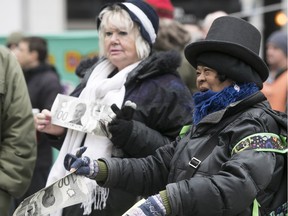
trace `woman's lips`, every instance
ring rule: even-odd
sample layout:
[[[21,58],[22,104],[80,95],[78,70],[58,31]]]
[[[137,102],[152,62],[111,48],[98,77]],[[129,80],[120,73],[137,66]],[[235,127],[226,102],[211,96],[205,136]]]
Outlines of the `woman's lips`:
[[[111,49],[110,52],[112,54],[116,54],[121,52],[121,50],[117,49]]]
[[[198,89],[202,92],[208,91],[210,89],[203,87],[201,87]]]

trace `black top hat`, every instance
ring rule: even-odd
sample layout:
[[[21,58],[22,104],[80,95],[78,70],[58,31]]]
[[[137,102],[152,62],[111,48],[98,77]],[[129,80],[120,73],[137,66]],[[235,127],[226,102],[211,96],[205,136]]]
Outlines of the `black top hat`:
[[[263,83],[267,78],[269,74],[269,70],[267,66],[264,61],[260,58],[259,53],[261,38],[260,32],[252,25],[242,19],[229,16],[225,16],[218,18],[213,22],[205,39],[204,40],[192,43],[186,46],[185,51],[185,57],[195,69],[197,66],[196,58],[202,53],[209,52],[219,52],[223,53],[228,54],[236,58],[241,60],[252,67],[259,75]]]

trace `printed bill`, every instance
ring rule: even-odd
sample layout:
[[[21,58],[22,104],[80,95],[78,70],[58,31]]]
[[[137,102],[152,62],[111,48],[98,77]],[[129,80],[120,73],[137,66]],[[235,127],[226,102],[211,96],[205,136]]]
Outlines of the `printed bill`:
[[[42,216],[47,215],[56,211],[59,209],[76,204],[83,202],[88,194],[88,190],[84,180],[85,177],[76,175],[73,173],[71,173],[47,187],[40,190],[39,191],[23,200],[13,214],[13,216]]]
[[[94,101],[87,101],[74,97],[58,94],[54,102],[51,110],[52,116],[52,124],[58,125],[63,127],[97,135],[108,135],[103,125],[107,125],[108,121],[109,123],[115,115],[111,109],[109,105],[100,104]]]

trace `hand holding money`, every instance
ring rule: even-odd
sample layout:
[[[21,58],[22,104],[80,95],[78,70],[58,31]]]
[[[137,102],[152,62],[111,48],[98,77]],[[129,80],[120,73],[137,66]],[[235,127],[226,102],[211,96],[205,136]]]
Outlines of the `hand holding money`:
[[[49,110],[45,109],[40,113],[35,114],[34,118],[34,122],[35,126],[38,131],[47,133],[52,135],[59,136],[63,134],[65,130],[64,128],[56,125],[53,125],[51,122],[51,113]]]
[[[95,135],[107,136],[106,131],[104,131],[102,126],[110,122],[115,115],[111,109],[109,105],[97,103],[97,101],[93,101],[89,100],[89,101],[74,97],[58,94],[53,104],[51,111],[52,124],[79,131],[87,133],[91,133]]]
[[[76,153],[76,155],[68,154],[67,153],[64,159],[64,165],[65,169],[71,172],[75,172],[78,175],[83,175],[89,178],[94,179],[98,173],[99,169],[98,167],[98,163],[95,161],[86,156],[82,157],[82,154],[86,151],[87,147],[81,147]]]

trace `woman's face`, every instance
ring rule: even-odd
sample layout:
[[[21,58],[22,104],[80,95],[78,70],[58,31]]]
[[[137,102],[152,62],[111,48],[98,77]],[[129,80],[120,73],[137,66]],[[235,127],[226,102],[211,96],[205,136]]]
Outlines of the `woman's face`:
[[[114,65],[120,70],[126,67],[127,66],[139,61],[137,54],[135,43],[135,29],[128,32],[127,30],[121,30],[112,26],[109,26],[105,28],[104,43],[104,51],[106,56],[111,62]]]
[[[217,71],[208,67],[199,65],[201,66],[197,66],[196,75],[196,81],[197,89],[202,92],[209,90],[216,92],[218,92],[222,91],[225,87],[229,86],[234,82],[228,79],[227,79],[223,82],[222,82],[219,80]]]

